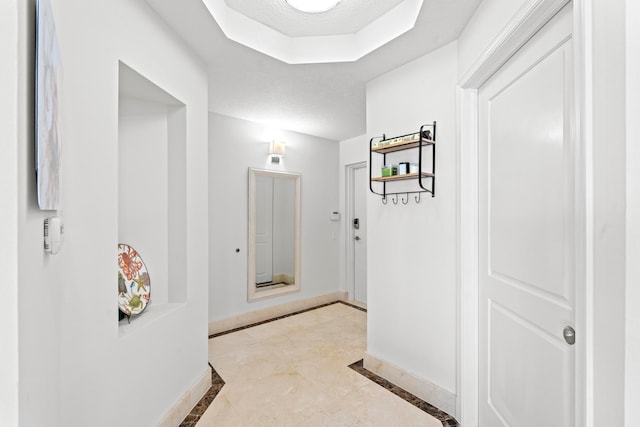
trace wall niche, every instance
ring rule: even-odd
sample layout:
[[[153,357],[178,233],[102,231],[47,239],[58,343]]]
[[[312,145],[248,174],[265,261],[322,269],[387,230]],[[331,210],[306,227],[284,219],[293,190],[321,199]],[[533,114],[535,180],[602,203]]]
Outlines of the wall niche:
[[[186,243],[186,105],[124,63],[119,62],[118,128],[118,243],[128,244],[138,251],[148,270],[151,282],[151,299],[149,305],[140,315],[132,317],[130,326],[151,321],[184,304],[187,298]],[[125,320],[120,320],[121,334],[129,323]],[[114,300],[117,287],[114,283]]]

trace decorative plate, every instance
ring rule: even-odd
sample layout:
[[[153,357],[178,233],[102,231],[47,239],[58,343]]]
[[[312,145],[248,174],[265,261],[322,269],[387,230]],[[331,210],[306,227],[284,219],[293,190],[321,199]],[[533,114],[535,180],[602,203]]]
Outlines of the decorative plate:
[[[146,307],[150,300],[150,278],[144,263],[137,251],[130,246],[125,244],[118,244],[118,294],[119,308],[126,316],[130,316],[140,314]]]

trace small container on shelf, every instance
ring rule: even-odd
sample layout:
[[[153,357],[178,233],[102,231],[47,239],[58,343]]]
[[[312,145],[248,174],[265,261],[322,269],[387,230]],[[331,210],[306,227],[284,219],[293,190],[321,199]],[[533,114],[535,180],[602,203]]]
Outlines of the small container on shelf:
[[[409,173],[418,173],[419,171],[419,166],[417,162],[410,162],[409,165]]]
[[[410,173],[409,172],[409,162],[400,162],[398,166],[398,175],[402,175]]]
[[[386,165],[382,166],[382,177],[388,177],[398,175],[398,165],[393,164],[391,165]]]

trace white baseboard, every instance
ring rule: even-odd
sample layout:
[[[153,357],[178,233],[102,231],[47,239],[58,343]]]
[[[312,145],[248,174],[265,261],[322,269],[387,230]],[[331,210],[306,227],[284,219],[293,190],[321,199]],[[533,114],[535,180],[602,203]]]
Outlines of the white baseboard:
[[[211,378],[211,370],[209,366],[207,366],[206,370],[190,389],[186,391],[177,403],[167,413],[157,426],[159,427],[178,427],[212,385]]]
[[[320,305],[338,301],[346,301],[349,294],[345,291],[337,291],[332,293],[291,302],[263,309],[216,321],[209,322],[209,335],[230,330],[293,313]]]
[[[364,368],[370,371],[394,384],[452,416],[457,418],[456,403],[456,395],[433,384],[428,381],[390,363],[365,353],[364,360]]]

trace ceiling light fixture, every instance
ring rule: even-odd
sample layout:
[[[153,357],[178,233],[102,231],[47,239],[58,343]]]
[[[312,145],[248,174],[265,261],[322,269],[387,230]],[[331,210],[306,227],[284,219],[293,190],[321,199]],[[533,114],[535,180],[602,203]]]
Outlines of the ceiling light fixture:
[[[341,0],[285,0],[290,6],[300,11],[308,13],[319,13],[326,12],[336,7]]]

